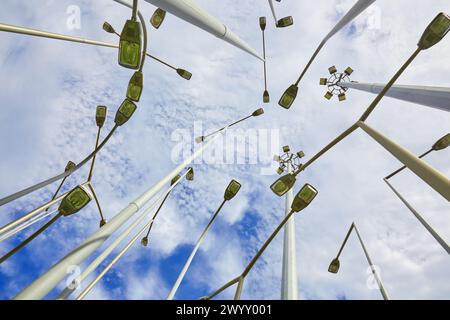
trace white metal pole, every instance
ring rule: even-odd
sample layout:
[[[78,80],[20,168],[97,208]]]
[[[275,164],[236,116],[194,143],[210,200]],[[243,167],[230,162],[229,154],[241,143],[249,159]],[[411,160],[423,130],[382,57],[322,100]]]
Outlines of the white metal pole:
[[[198,5],[195,1],[191,0],[144,0],[170,13],[187,22],[196,26],[246,52],[263,61],[265,60],[257,52],[241,39],[220,21]]]
[[[444,87],[422,86],[406,85],[393,85],[385,95],[389,97],[422,105],[445,111],[450,112],[450,87]],[[351,82],[341,82],[337,85],[346,88],[350,88],[375,94],[379,94],[385,86],[384,84]]]
[[[159,196],[157,200],[144,210],[134,222],[129,226],[95,259],[87,266],[76,280],[77,283],[73,283],[65,288],[56,299],[65,299],[73,292],[77,289],[77,286],[83,282],[113,251],[146,217],[155,206],[160,204],[163,200],[173,189],[186,175],[188,171],[186,171],[181,178],[174,183],[168,190]]]
[[[197,241],[189,257],[184,266],[171,290],[168,295],[167,300],[173,300],[174,297],[177,291],[179,286],[185,275],[190,266],[190,265],[198,250],[201,244],[206,236],[212,225],[212,224],[226,201],[224,200],[213,216]]]
[[[275,21],[275,25],[279,24],[278,23],[278,20],[276,16],[275,10],[273,5],[273,1],[272,0],[268,0],[269,4],[273,17]]]
[[[370,127],[360,120],[357,125],[395,157],[431,187],[449,201],[450,201],[450,180],[440,172],[429,165],[424,161],[406,149],[385,137],[381,133]]]
[[[23,300],[42,299],[67,276],[67,270],[74,266],[78,266],[87,258],[99,247],[118,229],[159,192],[168,183],[180,172],[195,159],[201,155],[218,137],[223,135],[217,134],[167,175],[142,194],[116,215],[106,224],[101,228],[95,232],[78,247],[68,254],[39,278],[17,295],[14,299]]]
[[[390,299],[388,294],[384,287],[383,283],[380,276],[377,271],[372,261],[366,248],[363,240],[360,234],[358,229],[354,223],[353,225],[365,255],[376,281],[380,291],[384,300],[388,300]]]
[[[450,253],[450,248],[447,242],[429,225],[426,221],[402,196],[389,182],[385,177],[384,181],[395,194],[405,205],[414,215],[419,221],[427,230],[442,247],[449,255]]]
[[[296,215],[292,215],[285,225],[284,230],[283,260],[282,267],[281,300],[298,300],[298,291],[296,246],[295,216]],[[288,215],[291,211],[291,207],[293,200],[293,187],[286,195],[285,210],[285,214]],[[287,163],[287,169],[288,173],[292,173],[292,167],[290,163]]]

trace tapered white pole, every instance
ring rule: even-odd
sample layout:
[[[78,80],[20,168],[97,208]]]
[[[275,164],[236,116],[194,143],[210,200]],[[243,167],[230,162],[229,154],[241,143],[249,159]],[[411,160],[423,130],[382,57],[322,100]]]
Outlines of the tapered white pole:
[[[406,85],[393,85],[385,95],[389,97],[422,105],[445,111],[450,112],[450,87],[444,87],[422,86]],[[385,86],[384,84],[351,82],[342,82],[337,85],[347,88],[378,94],[382,91]]]
[[[384,287],[383,283],[380,276],[377,271],[376,268],[373,263],[366,248],[363,240],[360,234],[358,229],[354,223],[353,225],[365,255],[370,267],[373,274],[378,285],[380,292],[381,293],[384,300],[390,300],[389,296],[387,292]]]
[[[199,238],[196,243],[193,249],[177,279],[171,290],[168,295],[167,300],[173,300],[174,297],[184,277],[192,262],[192,261],[211,227],[215,219],[226,201],[224,200],[211,219],[207,225]]]
[[[167,175],[146,191],[132,202],[105,225],[94,233],[77,248],[68,254],[39,278],[17,295],[14,299],[27,300],[38,299],[42,299],[64,279],[67,275],[67,270],[71,270],[72,266],[78,266],[106,241],[114,232],[122,226],[139,210],[149,201],[167,184],[179,173],[194,160],[202,154],[204,150],[213,144],[217,138],[221,137],[221,134],[217,134]]]
[[[284,227],[284,236],[283,255],[282,272],[281,295],[281,300],[298,300],[298,293],[296,253],[296,241],[295,218],[293,214]],[[291,207],[293,200],[293,187],[286,195],[285,210],[285,214],[288,215],[291,211]],[[287,168],[288,173],[292,173],[292,166],[288,161]]]
[[[401,146],[390,140],[379,132],[369,126],[360,120],[357,125],[401,162],[425,182],[432,188],[439,193],[450,202],[450,180],[440,172],[429,165],[423,160]]]
[[[259,53],[258,53],[234,33],[225,25],[220,21],[198,5],[195,1],[191,0],[144,0],[170,13],[187,22],[196,26],[246,52],[263,61],[264,60]]]

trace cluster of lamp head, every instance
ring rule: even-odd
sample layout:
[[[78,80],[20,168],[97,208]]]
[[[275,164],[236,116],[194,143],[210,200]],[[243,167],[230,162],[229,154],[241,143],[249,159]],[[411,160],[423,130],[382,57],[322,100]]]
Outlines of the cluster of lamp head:
[[[302,150],[295,153],[295,154],[291,153],[290,147],[287,145],[282,148],[284,155],[280,156],[281,155],[275,155],[273,159],[275,161],[279,163],[280,165],[276,172],[279,174],[281,174],[285,171],[287,167],[287,163],[289,163],[294,166],[301,166],[301,164],[299,163],[295,165],[295,161],[298,160],[298,161],[305,156],[305,154]],[[292,168],[295,169],[297,168]]]
[[[338,92],[337,96],[339,101],[341,102],[346,100],[346,96],[345,91],[347,90],[337,84],[346,80],[355,71],[350,67],[346,68],[343,73],[337,73],[337,69],[334,65],[328,69],[331,76],[329,79],[325,78],[320,78],[320,85],[328,86],[329,90],[326,93],[324,97],[329,101],[335,94],[336,88]]]
[[[441,41],[450,29],[450,17],[443,13],[439,13],[435,18],[428,26],[425,30],[418,43],[418,47],[422,50],[428,49],[436,44]],[[278,103],[282,108],[289,109],[292,105],[297,97],[298,91],[298,82],[288,87],[281,97]],[[340,98],[345,99],[345,96]]]

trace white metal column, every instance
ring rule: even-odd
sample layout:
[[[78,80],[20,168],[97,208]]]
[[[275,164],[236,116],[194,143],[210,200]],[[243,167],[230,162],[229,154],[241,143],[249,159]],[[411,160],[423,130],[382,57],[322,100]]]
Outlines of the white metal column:
[[[281,295],[281,300],[298,300],[297,268],[296,259],[296,248],[295,225],[295,215],[292,215],[284,227],[284,235],[283,258],[282,274]],[[286,215],[290,213],[293,199],[293,188],[286,195],[286,206],[285,213]],[[290,174],[293,171],[290,163],[287,163],[287,170]]]

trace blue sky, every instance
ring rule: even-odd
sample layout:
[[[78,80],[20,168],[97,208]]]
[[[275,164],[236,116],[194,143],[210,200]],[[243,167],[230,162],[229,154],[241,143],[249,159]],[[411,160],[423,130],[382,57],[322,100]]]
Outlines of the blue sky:
[[[275,103],[286,87],[294,81],[321,39],[353,4],[355,0],[305,1],[286,1],[275,3],[278,16],[293,15],[295,23],[290,29],[275,29],[267,2],[253,0],[237,4],[233,0],[215,1],[197,0],[200,4],[238,34],[257,50],[261,50],[261,34],[258,23],[258,16],[267,16],[268,26],[266,30],[270,103],[264,106],[266,115],[246,122],[239,128],[261,132],[277,132],[277,147],[288,144],[294,149],[304,150],[307,159],[353,123],[375,97],[366,93],[349,91],[346,103],[323,100],[324,88],[317,84],[332,64],[341,70],[351,65],[355,70],[352,80],[385,83],[412,52],[426,25],[441,11],[450,12],[449,1],[376,0],[374,7],[329,41],[301,84],[297,101],[289,111],[283,110]],[[379,291],[367,287],[367,264],[355,237],[351,238],[342,256],[340,275],[329,275],[327,268],[353,220],[357,223],[392,299],[447,299],[450,295],[450,260],[443,250],[382,182],[382,178],[399,166],[399,162],[362,132],[358,131],[307,170],[299,179],[296,188],[307,182],[319,189],[319,196],[307,210],[296,217],[299,290],[301,299],[380,299]],[[149,52],[193,73],[192,81],[182,80],[171,70],[148,59],[144,68],[145,89],[135,115],[125,126],[121,127],[98,157],[93,182],[108,219],[176,166],[172,154],[178,143],[177,132],[188,132],[192,144],[198,122],[206,130],[218,128],[262,106],[262,65],[258,60],[169,14],[159,30],[149,27]],[[97,104],[109,107],[103,137],[112,126],[115,112],[122,101],[131,72],[117,65],[117,50],[0,33],[0,74],[2,110],[0,117],[0,178],[0,196],[5,196],[61,171],[69,160],[77,161],[92,150],[96,132],[94,115]],[[171,195],[154,226],[148,248],[136,244],[87,297],[91,299],[164,299],[202,230],[221,201],[225,187],[232,178],[243,183],[240,194],[225,206],[199,252],[178,292],[177,298],[194,299],[212,292],[238,275],[282,218],[284,202],[273,195],[268,187],[278,176],[261,174],[279,148],[263,152],[259,149],[261,141],[248,141],[236,148],[229,147],[234,155],[245,158],[246,152],[261,151],[258,163],[230,164],[195,164],[195,182],[183,181]],[[106,19],[119,31],[131,12],[110,0],[90,1],[5,1],[0,12],[0,22],[116,43],[117,38],[102,31],[101,26]],[[80,243],[98,228],[98,214],[93,203],[76,215],[62,220],[0,267],[0,298],[9,299]],[[386,98],[370,118],[369,124],[415,153],[422,153],[438,138],[449,132],[450,115],[445,112]],[[405,172],[391,181],[445,239],[450,240],[449,203],[410,172]],[[282,235],[280,233],[250,274],[242,298],[255,299],[279,299],[280,290]],[[448,86],[450,40],[446,38],[436,47],[422,53],[399,80],[401,84]],[[49,199],[56,184],[0,208],[0,224],[3,225]],[[449,176],[449,149],[426,157],[427,163]],[[66,25],[67,7],[77,5],[81,11],[81,29],[69,30]],[[0,253],[5,253],[34,230],[30,229],[15,238],[0,243]],[[68,179],[65,190],[85,181],[87,167]],[[140,0],[140,8],[147,22],[155,8]],[[47,297],[52,299],[63,287],[63,283]],[[228,290],[220,298],[232,298],[233,290]]]

